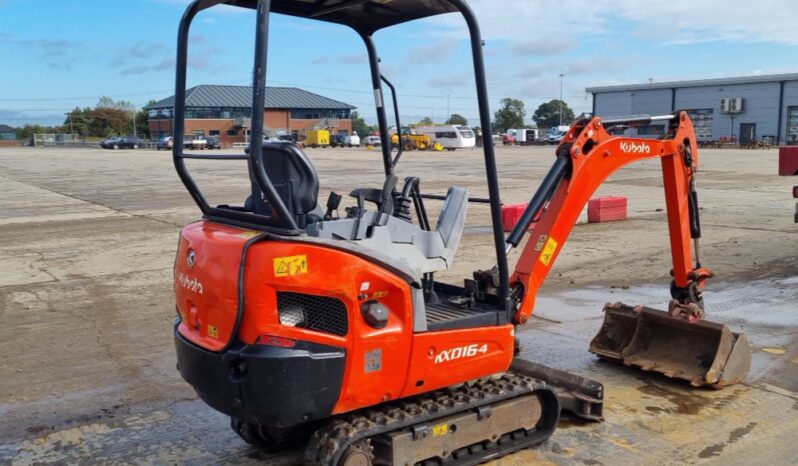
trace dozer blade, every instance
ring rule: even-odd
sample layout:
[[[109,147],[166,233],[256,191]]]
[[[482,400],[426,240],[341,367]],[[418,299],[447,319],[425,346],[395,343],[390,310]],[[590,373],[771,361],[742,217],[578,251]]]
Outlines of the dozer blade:
[[[541,380],[554,388],[560,402],[561,409],[586,420],[597,421],[603,420],[603,385],[599,382],[517,357],[512,360],[511,371]]]
[[[742,381],[750,371],[751,354],[745,333],[733,333],[727,325],[701,320],[692,322],[671,316],[667,312],[639,306],[633,307],[620,303],[604,305],[605,317],[601,329],[591,342],[589,350],[598,356],[649,371],[659,372],[669,377],[687,380],[694,386],[710,386],[714,388],[722,388]]]

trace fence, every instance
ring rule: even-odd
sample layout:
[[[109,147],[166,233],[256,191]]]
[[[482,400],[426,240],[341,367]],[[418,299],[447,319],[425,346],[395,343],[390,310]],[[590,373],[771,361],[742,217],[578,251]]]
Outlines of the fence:
[[[31,135],[30,145],[37,147],[70,148],[100,148],[100,141],[91,141],[81,140],[78,134],[55,134],[39,133]],[[155,149],[156,144],[156,140],[142,140],[140,148],[151,149]]]

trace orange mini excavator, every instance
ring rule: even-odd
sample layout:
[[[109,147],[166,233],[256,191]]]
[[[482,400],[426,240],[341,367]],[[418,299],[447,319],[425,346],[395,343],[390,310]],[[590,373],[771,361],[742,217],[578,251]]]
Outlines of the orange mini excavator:
[[[221,3],[257,10],[250,154],[191,154],[177,143],[172,150],[176,170],[204,217],[182,229],[175,263],[176,323],[174,331],[179,371],[207,404],[231,417],[232,427],[245,441],[270,450],[305,444],[304,462],[309,465],[432,464],[471,465],[541,443],[555,431],[561,408],[586,419],[602,419],[603,388],[600,383],[517,358],[516,329],[532,315],[537,290],[545,280],[588,198],[611,173],[635,160],[661,159],[673,263],[670,306],[668,312],[618,304],[605,307],[605,322],[589,349],[603,358],[688,380],[691,384],[721,387],[744,379],[751,361],[745,336],[703,319],[702,287],[712,273],[698,262],[699,222],[695,180],[698,155],[692,123],[683,111],[667,115],[618,118],[580,117],[557,148],[553,164],[513,231],[505,239],[493,144],[482,146],[489,198],[471,198],[465,189],[451,186],[445,196],[422,193],[419,177],[407,177],[399,188],[396,171],[403,149],[391,150],[382,83],[390,89],[396,110],[395,87],[382,75],[372,35],[378,30],[419,18],[460,12],[469,31],[481,127],[492,134],[480,33],[476,17],[464,0],[197,0],[189,5],[179,27],[173,133],[178,142],[185,134],[186,71],[189,27],[198,12]],[[273,12],[345,25],[357,32],[366,44],[380,136],[385,181],[381,188],[360,187],[351,192],[351,205],[338,215],[341,196],[331,192],[324,208],[319,205],[319,178],[309,158],[295,143],[262,141],[269,14]],[[469,202],[489,203],[495,250],[495,267],[476,272],[461,287],[436,281],[434,273],[450,268],[463,232]],[[185,166],[188,159],[240,160],[248,163],[250,193],[240,205],[210,205]],[[668,128],[661,140],[637,139],[615,135],[627,128],[654,122]],[[543,212],[511,274],[506,252],[520,245],[536,213]],[[425,201],[444,201],[434,227],[427,215]]]

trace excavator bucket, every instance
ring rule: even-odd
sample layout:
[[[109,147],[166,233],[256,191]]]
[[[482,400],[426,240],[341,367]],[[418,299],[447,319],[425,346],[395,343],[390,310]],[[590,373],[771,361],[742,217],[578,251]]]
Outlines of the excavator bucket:
[[[722,388],[742,381],[750,371],[751,354],[745,333],[733,333],[727,325],[701,320],[692,322],[671,316],[668,312],[638,306],[634,307],[620,303],[604,305],[605,317],[601,329],[591,342],[589,350],[600,357],[643,369],[661,373],[669,377],[687,380],[694,386],[709,386],[713,388]]]

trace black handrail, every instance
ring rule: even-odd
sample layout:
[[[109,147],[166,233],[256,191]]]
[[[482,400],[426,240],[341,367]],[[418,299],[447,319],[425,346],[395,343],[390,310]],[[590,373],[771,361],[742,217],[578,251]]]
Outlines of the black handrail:
[[[392,99],[394,110],[395,122],[397,130],[398,149],[397,154],[392,160],[391,167],[395,168],[403,152],[404,145],[402,140],[400,116],[398,107],[398,103],[396,90],[394,86],[382,73],[380,76],[382,81],[388,86],[391,92]]]
[[[211,207],[204,198],[185,168],[182,144],[177,144],[173,149],[174,164],[182,181],[206,217],[226,219],[239,224],[248,224],[258,228],[279,227],[282,234],[297,234],[301,233],[267,176],[260,155],[262,148],[263,117],[267,51],[269,8],[271,0],[258,0],[256,26],[256,52],[253,77],[253,129],[250,158],[250,173],[253,183],[253,194],[256,199],[263,193],[272,208],[273,215],[269,217],[255,214]],[[484,144],[483,148],[499,280],[498,294],[501,308],[512,313],[509,295],[509,273],[501,213],[500,193],[494,148],[492,144]],[[180,24],[178,39],[175,103],[174,136],[177,141],[182,141],[185,130],[185,110],[188,33],[190,24],[197,13],[216,4],[225,3],[225,0],[196,0],[188,6]],[[464,0],[445,0],[459,10],[466,22],[469,31],[481,128],[484,134],[491,135],[492,130],[481,35],[476,16]],[[386,176],[393,174],[392,146],[387,126],[379,66],[379,60],[373,40],[366,27],[356,31],[364,41],[368,55],[378,123],[382,145],[383,164]]]

